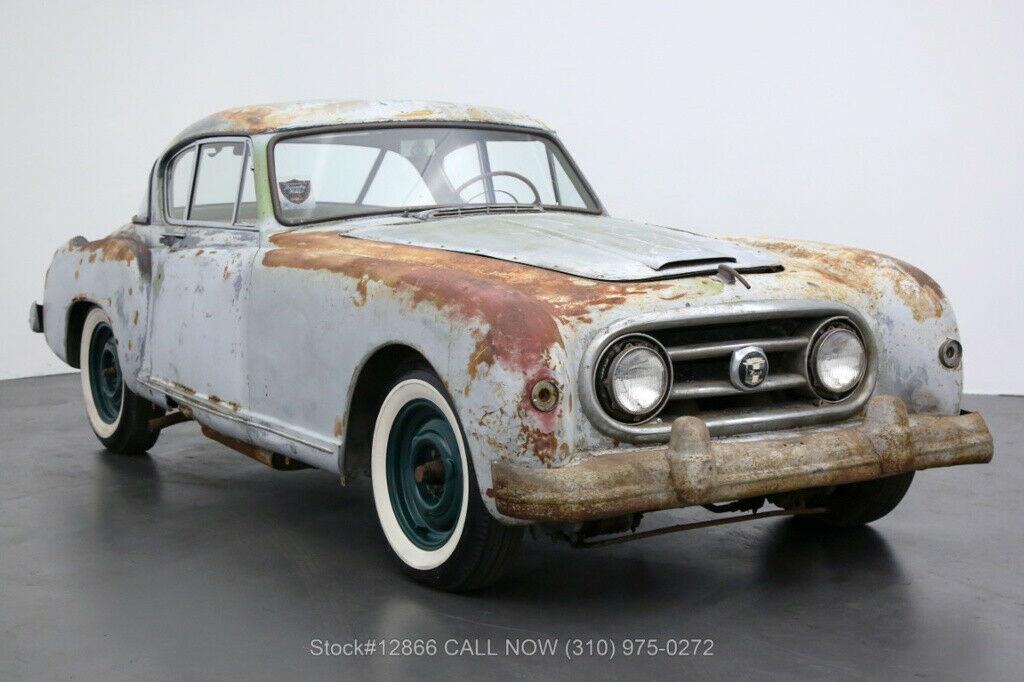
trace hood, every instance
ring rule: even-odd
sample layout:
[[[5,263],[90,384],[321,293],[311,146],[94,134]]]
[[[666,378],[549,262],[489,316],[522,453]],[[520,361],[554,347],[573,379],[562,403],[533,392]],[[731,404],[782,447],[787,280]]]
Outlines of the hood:
[[[440,249],[495,258],[597,280],[616,281],[638,281],[713,274],[723,262],[742,272],[768,272],[782,269],[778,257],[765,250],[662,226],[587,214],[547,213],[475,215],[357,226],[344,232],[346,237]]]

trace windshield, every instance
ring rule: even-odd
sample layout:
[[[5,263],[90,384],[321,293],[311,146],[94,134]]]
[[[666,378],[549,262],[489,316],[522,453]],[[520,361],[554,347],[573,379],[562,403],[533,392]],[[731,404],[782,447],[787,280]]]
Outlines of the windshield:
[[[597,211],[598,205],[560,147],[546,136],[524,132],[477,128],[403,126],[368,130],[310,134],[282,139],[273,146],[273,177],[280,221],[288,225],[377,213],[445,207],[506,206],[513,208],[532,206],[550,209]]]

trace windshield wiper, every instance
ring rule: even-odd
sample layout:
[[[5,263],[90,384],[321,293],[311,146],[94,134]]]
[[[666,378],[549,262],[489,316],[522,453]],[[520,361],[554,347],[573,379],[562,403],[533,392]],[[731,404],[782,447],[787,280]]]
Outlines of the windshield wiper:
[[[423,210],[405,212],[403,216],[426,220],[437,217],[442,217],[481,214],[504,213],[527,213],[544,212],[544,207],[538,204],[521,204],[506,203],[502,204],[458,204],[438,206]]]

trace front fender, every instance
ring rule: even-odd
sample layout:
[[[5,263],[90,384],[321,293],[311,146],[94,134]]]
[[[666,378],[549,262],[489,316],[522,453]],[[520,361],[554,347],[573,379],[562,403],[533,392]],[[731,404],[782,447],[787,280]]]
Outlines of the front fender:
[[[736,240],[770,250],[784,256],[785,279],[802,282],[809,293],[855,306],[871,320],[879,351],[878,380],[874,395],[895,395],[906,403],[911,413],[959,415],[963,381],[963,367],[947,368],[939,360],[939,349],[947,339],[961,341],[953,308],[938,283],[919,268],[896,258],[867,250],[822,243],[792,240],[740,238]]]

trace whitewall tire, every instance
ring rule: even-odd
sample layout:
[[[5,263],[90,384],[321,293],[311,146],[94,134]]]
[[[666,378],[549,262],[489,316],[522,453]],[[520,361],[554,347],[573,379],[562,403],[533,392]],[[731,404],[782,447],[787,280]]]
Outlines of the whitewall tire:
[[[88,312],[84,322],[80,339],[79,366],[81,370],[81,382],[86,415],[94,433],[107,449],[117,453],[128,454],[144,452],[154,445],[160,432],[149,430],[149,420],[161,414],[161,410],[145,399],[132,392],[125,383],[122,373],[117,341],[109,315],[98,306]]]
[[[505,526],[492,517],[481,501],[471,458],[460,423],[442,383],[431,371],[416,368],[395,379],[379,408],[371,440],[371,474],[374,502],[384,540],[405,571],[418,581],[452,592],[480,588],[497,580],[511,562],[521,538],[522,528]]]

